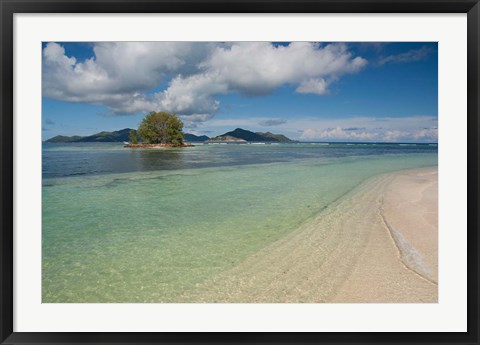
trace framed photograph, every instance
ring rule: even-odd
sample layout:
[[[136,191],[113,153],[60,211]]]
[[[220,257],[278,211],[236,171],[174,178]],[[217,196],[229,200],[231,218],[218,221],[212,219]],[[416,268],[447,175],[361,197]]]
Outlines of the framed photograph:
[[[478,344],[478,275],[479,19],[479,1],[313,1],[309,2],[99,1],[59,1],[1,1],[2,162],[1,301],[0,342],[4,344],[203,343],[357,343],[427,343]]]

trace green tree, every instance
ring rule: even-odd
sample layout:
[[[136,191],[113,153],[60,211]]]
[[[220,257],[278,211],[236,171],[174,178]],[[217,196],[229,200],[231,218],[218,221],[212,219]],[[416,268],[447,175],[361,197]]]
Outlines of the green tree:
[[[176,146],[182,146],[184,137],[182,131],[183,127],[183,123],[176,115],[165,112],[150,112],[142,121],[137,132],[140,137],[145,143],[154,144],[170,144]]]
[[[137,144],[137,140],[136,131],[132,129],[132,130],[129,131],[129,140],[131,144]]]

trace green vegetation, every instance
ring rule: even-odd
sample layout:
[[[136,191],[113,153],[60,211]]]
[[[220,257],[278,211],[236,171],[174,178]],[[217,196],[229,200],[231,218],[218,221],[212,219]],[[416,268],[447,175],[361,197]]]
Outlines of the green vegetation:
[[[195,134],[184,133],[184,139],[189,142],[203,142],[209,139],[209,137],[205,135],[199,136],[193,135]]]
[[[65,143],[76,142],[83,138],[80,136],[67,136],[60,135],[56,136],[47,140],[47,142],[54,143]]]
[[[130,144],[136,144],[138,143],[137,138],[136,131],[132,129],[132,130],[129,131],[129,140]]]
[[[133,144],[138,143],[139,137],[136,130],[127,128],[121,130],[109,132],[105,131],[88,136],[67,136],[59,135],[46,140],[46,142],[51,143],[67,143],[90,142],[129,142]],[[202,142],[208,140],[208,136],[195,136],[195,135],[186,133],[184,134],[185,140],[195,142]],[[131,133],[135,134],[135,142],[132,137]]]
[[[53,143],[65,143],[88,142],[120,142],[129,141],[129,133],[132,129],[127,128],[117,131],[110,132],[104,131],[88,136],[64,136],[60,135],[46,140],[46,142]]]
[[[265,138],[264,140],[267,141],[286,142],[292,142],[294,141],[285,136],[281,134],[274,134],[270,132],[258,132],[255,134],[257,134]]]
[[[163,112],[150,112],[142,121],[137,132],[141,139],[148,144],[167,144],[177,146],[182,146],[184,137],[182,132],[183,126],[183,122],[174,114]]]
[[[265,133],[261,132],[254,132],[246,130],[239,128],[237,128],[234,130],[226,133],[216,137],[210,139],[209,141],[212,142],[229,140],[230,141],[235,141],[230,139],[242,139],[246,141],[253,142],[294,142],[294,141],[281,134],[275,134],[268,132]]]

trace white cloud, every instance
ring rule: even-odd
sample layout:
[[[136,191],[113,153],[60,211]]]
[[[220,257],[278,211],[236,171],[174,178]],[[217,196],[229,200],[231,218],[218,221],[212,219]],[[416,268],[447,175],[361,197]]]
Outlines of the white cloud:
[[[215,115],[209,114],[192,114],[188,115],[181,115],[179,116],[183,123],[185,128],[195,128],[199,125],[212,118]]]
[[[224,44],[215,47],[209,57],[199,65],[205,72],[184,77],[180,75],[173,79],[166,90],[155,95],[159,108],[183,114],[205,112],[213,114],[219,109],[220,103],[213,96],[235,92],[251,96],[262,95],[270,93],[276,88],[286,84],[299,84],[296,92],[311,93],[321,95],[327,92],[327,78],[332,82],[344,74],[357,72],[366,65],[367,61],[360,57],[353,58],[345,44],[331,44],[321,47],[317,44],[302,42],[294,42],[287,46],[276,47],[267,42],[238,42],[240,43]]]
[[[318,79],[309,79],[301,82],[299,86],[297,87],[296,91],[299,93],[311,93],[319,95],[322,95],[326,93],[328,84],[326,80],[322,78]]]
[[[266,42],[208,43],[162,42],[112,42],[95,44],[93,49],[95,57],[79,62],[73,57],[66,57],[63,46],[51,42],[43,49],[43,96],[70,102],[83,102],[101,104],[118,114],[145,112],[153,110],[171,111],[182,115],[215,114],[221,105],[215,96],[235,92],[252,96],[268,94],[282,85],[296,85],[298,93],[310,93],[322,95],[328,92],[328,86],[343,75],[360,71],[368,63],[364,58],[354,56],[343,43],[323,45],[305,42],[294,42],[287,46],[276,46]],[[168,88],[153,94],[149,92],[169,80]]]
[[[321,130],[307,129],[303,131],[301,138],[305,140],[314,140],[318,139],[325,140],[334,140],[357,141],[372,141],[378,139],[378,133],[364,131],[358,132],[339,127],[329,128]]]
[[[421,47],[421,48],[408,51],[407,52],[394,55],[391,55],[381,58],[378,62],[379,65],[383,65],[387,63],[405,63],[422,60],[426,58],[430,54],[432,50],[426,46]]]
[[[95,56],[82,62],[77,61],[74,57],[66,57],[64,48],[56,43],[48,43],[43,50],[43,68],[42,83],[44,96],[60,100],[72,102],[82,102],[103,104],[116,113],[131,113],[155,110],[158,105],[152,97],[146,94],[147,91],[159,86],[170,74],[194,73],[199,71],[198,62],[205,58],[214,45],[205,43],[135,42],[110,42],[108,43],[96,43],[93,49]]]
[[[300,140],[351,141],[407,142],[436,142],[438,139],[437,118],[428,116],[411,116],[409,117],[384,117],[380,118],[372,117],[355,117],[333,120],[303,120],[296,124],[296,128],[301,132]]]
[[[418,130],[413,133],[413,137],[417,140],[422,141],[437,141],[438,139],[438,129],[436,128],[425,128]]]
[[[217,81],[215,76],[208,74],[196,74],[187,78],[177,77],[171,81],[168,89],[155,95],[156,103],[159,109],[166,110],[176,113],[188,115],[198,113],[205,113],[214,114],[219,108],[219,102],[213,98],[214,95],[228,92],[228,87],[225,83]]]
[[[393,130],[388,130],[384,132],[383,137],[383,141],[389,142],[393,142],[404,141],[401,139],[409,136],[409,133],[405,131]]]
[[[344,74],[357,72],[367,64],[366,60],[360,57],[353,57],[344,43],[323,45],[306,42],[293,42],[287,46],[274,46],[267,42],[239,42],[224,46],[219,46],[215,48],[211,57],[202,64],[211,74],[216,76],[227,84],[230,90],[238,91],[248,95],[255,95],[268,94],[278,87],[285,84],[296,84],[307,83],[314,80],[334,79]]]

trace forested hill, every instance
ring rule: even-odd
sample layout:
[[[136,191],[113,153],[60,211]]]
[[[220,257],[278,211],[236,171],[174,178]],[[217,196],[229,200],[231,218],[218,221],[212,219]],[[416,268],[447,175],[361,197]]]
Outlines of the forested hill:
[[[225,133],[215,138],[211,138],[210,140],[215,141],[216,138],[232,137],[245,140],[251,142],[294,142],[294,141],[281,134],[274,134],[270,132],[254,132],[239,128],[236,128],[235,130]]]
[[[234,137],[232,138],[242,139],[249,142],[294,142],[294,141],[281,134],[274,134],[270,132],[254,132],[239,128],[216,137],[210,138],[204,135],[198,136],[188,133],[183,134],[186,142],[203,142],[208,140],[215,141],[221,138]],[[90,142],[130,142],[129,134],[132,129],[128,128],[110,132],[104,131],[88,136],[65,136],[59,135],[46,140],[46,142],[53,143],[67,143]]]
[[[67,143],[90,142],[130,142],[129,132],[133,129],[127,128],[121,130],[112,132],[104,131],[88,136],[65,136],[59,135],[46,140],[46,142],[53,143]],[[202,142],[210,139],[206,136],[197,136],[192,134],[186,133],[184,135],[185,141],[194,142]]]

